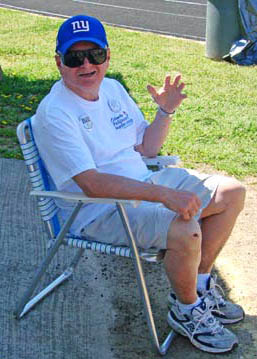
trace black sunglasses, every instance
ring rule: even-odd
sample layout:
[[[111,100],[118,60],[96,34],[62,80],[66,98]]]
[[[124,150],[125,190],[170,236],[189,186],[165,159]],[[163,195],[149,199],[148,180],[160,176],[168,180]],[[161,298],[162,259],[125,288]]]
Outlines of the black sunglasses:
[[[83,50],[69,51],[64,55],[60,54],[63,64],[68,67],[73,68],[78,67],[83,65],[84,63],[85,58],[87,58],[90,64],[99,65],[103,64],[106,61],[107,57],[107,50],[105,49],[99,48],[95,48],[93,49]]]

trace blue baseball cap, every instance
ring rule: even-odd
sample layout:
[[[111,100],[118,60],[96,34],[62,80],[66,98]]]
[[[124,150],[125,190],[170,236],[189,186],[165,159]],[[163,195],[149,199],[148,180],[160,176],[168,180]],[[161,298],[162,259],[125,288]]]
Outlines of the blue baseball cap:
[[[56,44],[56,52],[64,55],[71,46],[76,43],[83,41],[92,42],[96,44],[102,48],[107,48],[108,44],[105,30],[101,22],[96,18],[84,15],[76,15],[66,20],[60,27],[57,35]]]

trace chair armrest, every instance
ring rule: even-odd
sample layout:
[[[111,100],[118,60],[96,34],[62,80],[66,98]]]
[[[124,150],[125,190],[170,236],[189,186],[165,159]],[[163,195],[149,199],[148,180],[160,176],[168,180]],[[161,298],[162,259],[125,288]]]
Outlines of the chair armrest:
[[[162,166],[177,165],[180,161],[180,160],[179,156],[158,156],[150,158],[148,157],[142,156],[142,158],[148,167],[149,166]]]
[[[105,203],[116,204],[117,202],[123,204],[131,205],[135,208],[139,206],[140,202],[141,201],[135,200],[114,199],[110,198],[92,198],[88,197],[82,192],[72,192],[50,191],[40,191],[34,190],[30,192],[30,195],[47,198],[48,197],[55,199],[60,199],[65,200],[71,202],[78,202],[80,201],[84,203],[100,203],[104,204]]]

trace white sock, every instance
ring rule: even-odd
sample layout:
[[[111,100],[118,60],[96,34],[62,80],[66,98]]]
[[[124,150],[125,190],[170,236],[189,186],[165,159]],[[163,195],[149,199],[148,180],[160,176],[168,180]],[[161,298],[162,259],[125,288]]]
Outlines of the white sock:
[[[210,277],[210,273],[207,273],[203,274],[198,274],[197,281],[197,291],[202,292],[206,290],[207,288],[207,284]]]
[[[194,303],[190,304],[186,304],[180,303],[178,300],[178,305],[180,310],[182,313],[183,314],[190,314],[192,309],[196,306],[201,303],[201,300],[198,296],[197,299]]]

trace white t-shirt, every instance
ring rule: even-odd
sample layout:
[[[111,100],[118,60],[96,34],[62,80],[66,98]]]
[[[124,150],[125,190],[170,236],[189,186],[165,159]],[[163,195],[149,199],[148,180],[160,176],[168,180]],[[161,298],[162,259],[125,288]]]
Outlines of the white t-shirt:
[[[75,182],[72,177],[86,170],[95,169],[100,172],[124,176],[143,181],[151,174],[142,160],[140,154],[134,150],[134,146],[142,143],[144,132],[148,124],[137,106],[118,81],[111,79],[105,78],[101,84],[98,101],[89,101],[85,100],[67,88],[61,80],[54,84],[50,92],[41,102],[35,115],[32,120],[33,133],[41,156],[57,190],[76,192],[82,191]],[[78,234],[83,227],[92,221],[110,207],[110,205],[88,204],[82,208],[71,229],[73,233]],[[57,205],[62,208],[63,216],[67,217],[72,210],[71,205],[58,200]]]

